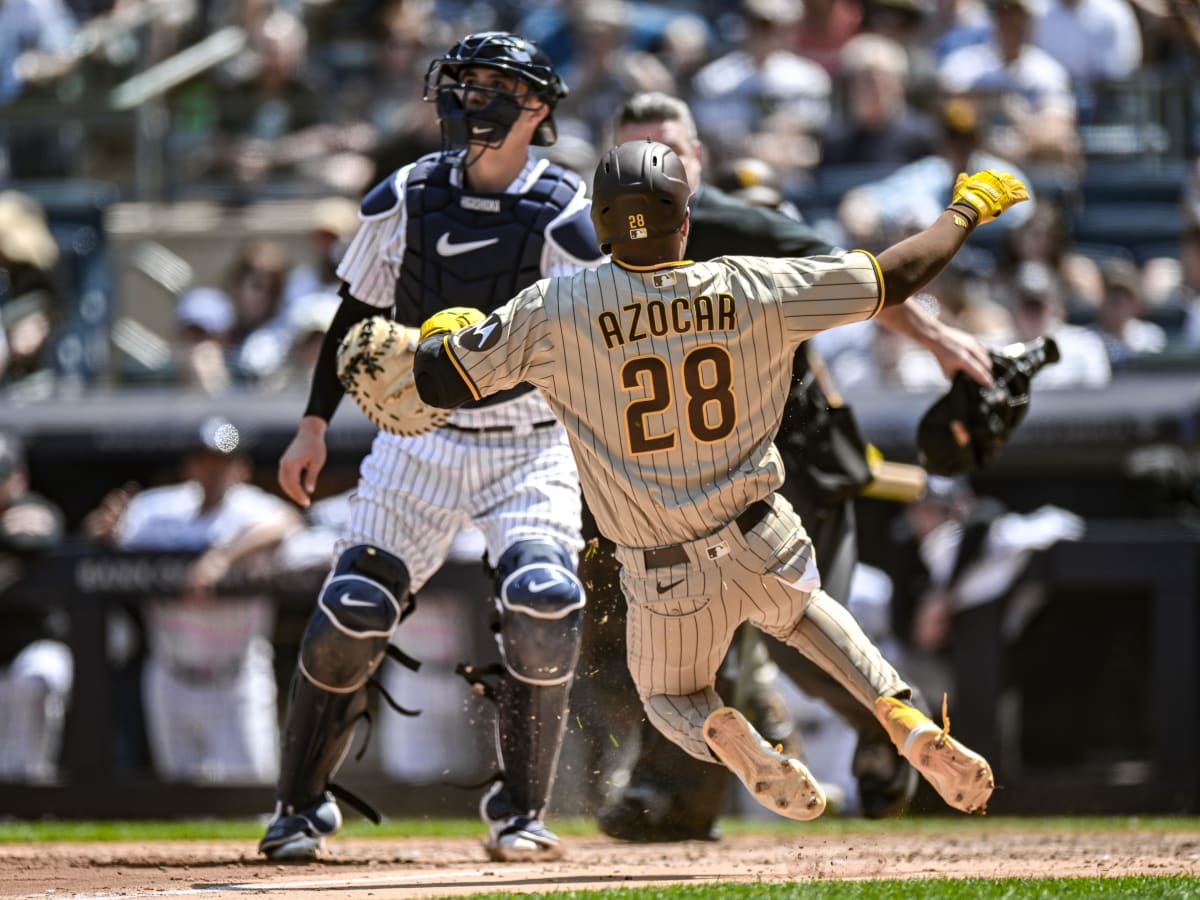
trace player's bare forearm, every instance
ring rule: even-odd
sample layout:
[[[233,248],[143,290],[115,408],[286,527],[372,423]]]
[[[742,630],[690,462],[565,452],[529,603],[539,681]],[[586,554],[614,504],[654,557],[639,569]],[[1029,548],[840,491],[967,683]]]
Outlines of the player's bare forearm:
[[[992,385],[990,354],[986,346],[972,334],[941,322],[916,299],[911,297],[903,303],[886,308],[877,315],[876,321],[888,329],[911,338],[935,356],[945,376],[951,378],[958,371],[963,371],[973,380],[985,386]]]
[[[971,175],[961,172],[955,182],[949,206],[929,228],[885,250],[877,258],[882,272],[885,289],[885,306],[897,306],[939,274],[976,227],[994,220],[1012,206],[1029,199],[1029,193],[1024,184],[1009,173],[986,169]]]
[[[885,290],[885,309],[902,304],[914,293],[926,285],[941,272],[965,242],[971,231],[960,224],[961,216],[952,210],[945,210],[930,227],[882,251],[877,258],[881,271]]]
[[[454,409],[474,398],[471,388],[463,377],[445,345],[445,332],[426,338],[418,347],[414,364],[414,377],[418,393],[423,403],[441,409]]]

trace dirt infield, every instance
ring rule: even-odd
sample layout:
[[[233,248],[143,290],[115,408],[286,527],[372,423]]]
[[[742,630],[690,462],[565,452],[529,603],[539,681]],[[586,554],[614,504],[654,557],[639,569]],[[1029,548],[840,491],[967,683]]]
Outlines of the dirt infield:
[[[1169,875],[1200,875],[1200,831],[1025,831],[1008,826],[939,833],[872,833],[831,835],[733,836],[716,843],[628,845],[600,837],[570,838],[569,859],[553,864],[490,864],[474,839],[334,839],[325,861],[307,865],[269,863],[256,858],[252,842],[224,841],[0,845],[0,898],[51,897],[201,897],[219,900],[250,894],[288,900],[326,896],[385,898],[451,897],[490,891],[521,893],[716,881],[773,882],[840,879],[958,877]]]

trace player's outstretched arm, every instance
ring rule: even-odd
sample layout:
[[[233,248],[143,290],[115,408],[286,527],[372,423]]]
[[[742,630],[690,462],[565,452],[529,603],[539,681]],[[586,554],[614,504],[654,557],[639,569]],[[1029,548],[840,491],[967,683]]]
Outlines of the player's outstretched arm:
[[[1010,174],[991,170],[984,170],[969,176],[961,174],[956,182],[950,205],[929,228],[886,249],[878,255],[885,291],[885,307],[899,305],[939,274],[978,225],[992,221],[1012,206],[1029,198],[1025,185]]]
[[[447,345],[449,335],[484,319],[483,312],[473,308],[453,307],[436,313],[422,324],[419,343],[414,364],[414,376],[418,394],[423,402],[430,406],[443,409],[453,409],[474,398],[474,391],[455,361]]]

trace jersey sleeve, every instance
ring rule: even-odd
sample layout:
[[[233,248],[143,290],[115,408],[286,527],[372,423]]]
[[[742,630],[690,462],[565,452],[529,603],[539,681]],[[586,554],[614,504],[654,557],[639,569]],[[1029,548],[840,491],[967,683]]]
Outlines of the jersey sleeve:
[[[337,275],[345,284],[353,298],[377,308],[386,309],[394,305],[395,287],[404,253],[407,217],[403,199],[407,177],[414,164],[394,172],[368,192],[360,207],[360,226],[337,267]]]
[[[878,263],[869,252],[854,251],[846,254],[795,259],[772,260],[770,264],[779,299],[784,330],[797,343],[835,326],[872,319],[883,308],[884,288]]]
[[[455,333],[447,339],[446,346],[452,363],[470,390],[474,399],[481,399],[494,393],[511,388],[525,381],[537,382],[529,374],[545,358],[549,347],[548,329],[544,303],[546,290],[552,282],[542,280],[524,290],[506,304],[492,312],[485,320]]]

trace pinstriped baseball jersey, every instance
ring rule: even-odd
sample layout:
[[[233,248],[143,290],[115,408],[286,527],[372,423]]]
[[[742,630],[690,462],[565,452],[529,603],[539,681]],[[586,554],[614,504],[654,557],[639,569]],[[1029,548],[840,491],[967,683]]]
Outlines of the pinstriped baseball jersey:
[[[383,548],[405,560],[415,592],[441,567],[454,534],[469,522],[482,531],[492,563],[518,540],[552,540],[574,554],[581,548],[578,474],[565,434],[540,391],[528,390],[502,402],[454,411],[450,425],[471,429],[510,429],[481,434],[443,428],[410,438],[379,432],[362,464],[358,488],[350,503],[350,521],[336,551],[364,543]],[[412,325],[414,297],[428,297],[430,286],[423,282],[398,291],[398,281],[415,276],[407,261],[411,238],[422,243],[421,252],[463,281],[482,270],[496,277],[475,279],[475,302],[490,310],[510,297],[491,297],[498,285],[515,283],[523,289],[541,276],[570,275],[603,259],[595,243],[584,188],[575,176],[563,179],[549,162],[530,158],[503,195],[470,193],[463,188],[462,173],[452,155],[433,154],[403,168],[371,192],[361,205],[363,222],[338,268],[354,297],[374,306],[391,309],[402,292],[408,299],[402,305]],[[473,207],[466,214],[440,217],[435,231],[410,229],[408,201],[425,210],[447,202]],[[539,181],[579,185],[571,200],[545,205]],[[538,271],[517,271],[514,246],[526,248],[541,243]],[[436,285],[444,285],[451,276],[438,270]],[[429,190],[440,194],[435,202],[422,196]]]
[[[369,196],[360,214],[362,223],[339,264],[337,274],[348,286],[352,295],[363,302],[384,309],[390,309],[395,302],[395,289],[407,247],[407,214],[404,198],[409,176],[417,166],[442,156],[435,154],[398,169],[382,187],[375,202]],[[596,264],[596,256],[585,257],[570,251],[583,249],[564,246],[551,239],[543,247],[540,267],[543,278],[565,275]],[[479,235],[449,234],[438,255],[445,257],[445,266],[472,266],[472,254],[497,242],[493,231]],[[552,164],[548,161],[530,157],[521,172],[504,193],[519,194],[527,192]],[[546,226],[546,233],[553,232],[555,224],[589,210],[585,186],[580,182],[575,195],[555,220]],[[449,184],[459,193],[463,193],[461,168],[454,167]],[[420,326],[420,319],[403,323]]]
[[[455,163],[460,154],[431,154],[396,171],[373,190],[363,202],[360,212],[362,223],[336,270],[354,298],[383,310],[395,309],[401,323],[418,327],[427,315],[448,305],[470,305],[488,311],[537,278],[567,275],[596,265],[602,258],[594,244],[585,185],[572,175],[575,192],[552,218],[543,214],[544,204],[529,199],[540,180],[559,178],[563,171],[548,161],[528,158],[522,170],[502,194],[473,194],[464,190],[461,167]],[[435,238],[429,235],[420,249],[426,268],[449,280],[449,272],[489,271],[494,279],[475,278],[470,293],[439,298],[429,310],[416,310],[411,299],[397,305],[398,283],[411,277],[410,244],[411,235],[407,200],[410,176],[417,178],[422,197],[430,189],[425,184],[430,169],[450,169],[444,202],[474,211],[467,222],[445,217],[444,233]],[[535,392],[530,399],[456,411],[449,421],[467,427],[521,426],[550,420],[553,415]],[[534,236],[542,247],[535,271],[514,275],[520,261],[513,258],[515,242],[523,244]],[[425,282],[405,291],[406,295],[437,288]],[[514,286],[493,297],[495,279]],[[585,235],[570,224],[582,221]]]
[[[641,269],[613,263],[567,278],[538,282],[482,322],[447,339],[451,357],[476,398],[527,381],[540,387],[569,433],[587,500],[602,533],[625,547],[654,547],[710,535],[783,484],[783,465],[773,443],[790,383],[793,353],[801,342],[824,329],[873,317],[882,308],[884,296],[878,265],[871,255],[860,251],[837,256],[784,259],[725,257],[702,263],[679,262]]]

